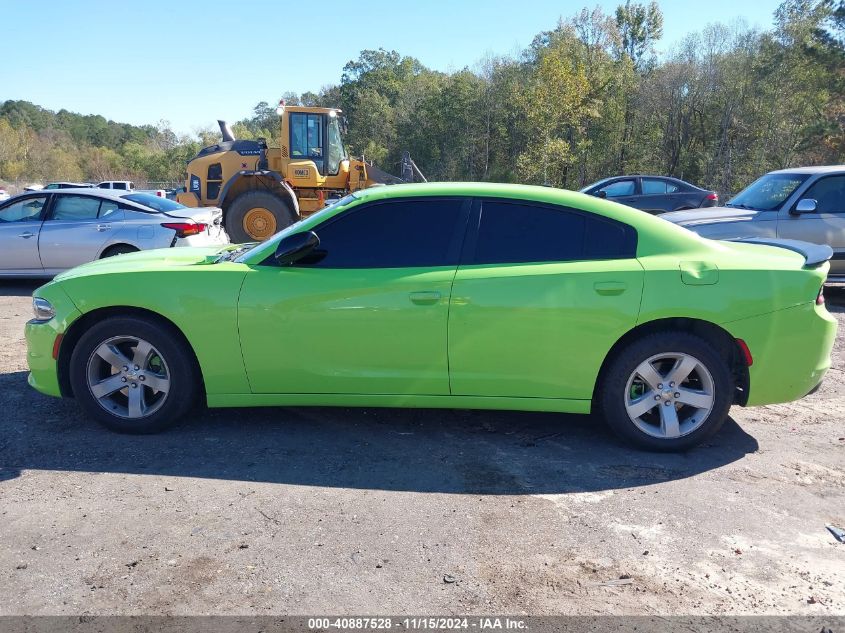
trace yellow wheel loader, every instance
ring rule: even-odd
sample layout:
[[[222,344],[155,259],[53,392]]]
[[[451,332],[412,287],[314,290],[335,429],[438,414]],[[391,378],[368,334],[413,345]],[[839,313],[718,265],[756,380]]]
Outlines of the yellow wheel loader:
[[[277,109],[281,123],[280,148],[269,148],[264,140],[236,140],[226,122],[219,120],[222,142],[202,149],[188,164],[185,190],[177,195],[177,201],[189,207],[216,206],[222,208],[225,228],[233,243],[263,241],[300,218],[318,211],[330,201],[357,190],[379,184],[389,184],[413,181],[415,172],[425,181],[406,151],[402,156],[402,178],[389,175],[364,161],[348,157],[341,138],[342,118],[339,109],[296,106],[286,106],[282,100]]]

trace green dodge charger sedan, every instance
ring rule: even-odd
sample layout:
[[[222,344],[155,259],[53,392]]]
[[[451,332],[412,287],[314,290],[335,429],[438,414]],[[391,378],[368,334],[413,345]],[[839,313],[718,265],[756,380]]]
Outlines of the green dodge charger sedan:
[[[785,240],[713,241],[640,211],[582,194],[547,188],[511,185],[450,183],[383,187],[352,194],[258,245],[152,250],[93,262],[63,273],[33,293],[34,318],[26,326],[31,385],[47,395],[74,397],[89,415],[115,431],[154,432],[174,423],[199,401],[213,407],[321,405],[501,409],[599,414],[619,435],[643,447],[660,450],[684,450],[717,432],[733,403],[747,406],[796,400],[816,388],[828,368],[837,323],[826,310],[821,292],[829,266],[830,248]]]

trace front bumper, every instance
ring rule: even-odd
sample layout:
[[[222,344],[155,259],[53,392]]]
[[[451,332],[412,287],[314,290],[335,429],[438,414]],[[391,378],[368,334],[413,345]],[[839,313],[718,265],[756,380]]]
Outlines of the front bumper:
[[[64,335],[71,323],[81,316],[80,312],[61,289],[52,283],[36,290],[35,295],[48,299],[56,311],[56,316],[47,322],[29,321],[25,327],[25,335],[27,346],[27,360],[30,370],[28,382],[32,387],[44,394],[57,397],[62,397],[58,373],[58,361],[52,357],[57,338]]]
[[[52,321],[46,323],[31,321],[25,325],[25,333],[27,344],[27,359],[30,370],[28,381],[30,386],[47,395],[60,397],[62,394],[59,386],[57,361],[53,357],[53,351],[56,338],[62,334],[50,325]]]
[[[749,370],[749,394],[747,406],[751,406],[789,402],[802,398],[818,386],[831,365],[831,353],[837,330],[837,320],[822,306],[810,302],[771,313],[729,323],[723,326],[736,338],[741,338],[747,343],[753,358],[753,363]]]

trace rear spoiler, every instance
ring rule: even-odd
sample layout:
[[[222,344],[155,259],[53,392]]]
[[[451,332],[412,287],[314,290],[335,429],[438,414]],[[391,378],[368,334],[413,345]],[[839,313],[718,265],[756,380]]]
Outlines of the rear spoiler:
[[[783,248],[799,254],[803,256],[805,260],[805,266],[811,267],[820,265],[831,259],[833,255],[833,251],[831,247],[827,245],[820,245],[798,240],[760,237],[748,237],[746,238],[736,238],[728,241],[757,244]]]

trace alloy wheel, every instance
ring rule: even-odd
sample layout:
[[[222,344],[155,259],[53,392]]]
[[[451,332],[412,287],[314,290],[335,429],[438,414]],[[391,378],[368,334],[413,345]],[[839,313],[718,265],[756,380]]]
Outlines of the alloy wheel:
[[[712,411],[715,401],[714,381],[710,372],[702,362],[690,354],[678,352],[656,354],[641,362],[630,375],[625,390],[625,408],[630,419],[640,431],[660,439],[671,439],[685,436],[700,428]]]
[[[93,352],[89,358],[86,371],[88,388],[99,405],[111,414],[128,419],[138,419],[151,415],[161,408],[170,394],[171,381],[168,367],[163,355],[149,342],[141,338],[129,336],[116,336],[103,341]]]

